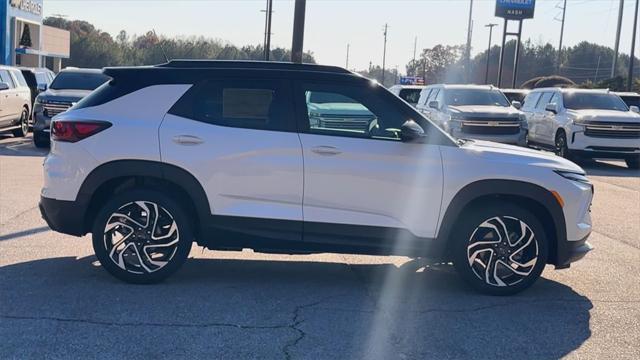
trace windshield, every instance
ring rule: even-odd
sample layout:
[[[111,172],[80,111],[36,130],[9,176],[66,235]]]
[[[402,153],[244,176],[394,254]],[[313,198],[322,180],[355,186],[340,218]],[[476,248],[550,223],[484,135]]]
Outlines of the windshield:
[[[60,72],[55,78],[50,87],[51,89],[58,90],[66,89],[85,90],[94,90],[101,85],[109,80],[109,77],[101,73],[73,72]]]
[[[510,104],[506,97],[499,91],[495,90],[475,89],[450,89],[446,91],[445,100],[447,105],[454,106],[479,105],[492,106],[499,106],[508,107]]]
[[[422,89],[402,89],[399,94],[399,97],[411,104],[417,104],[420,97],[420,94]]]
[[[628,111],[628,108],[624,102],[617,95],[605,93],[574,93],[570,92],[563,95],[563,99],[565,108],[573,110],[595,109],[600,110]]]

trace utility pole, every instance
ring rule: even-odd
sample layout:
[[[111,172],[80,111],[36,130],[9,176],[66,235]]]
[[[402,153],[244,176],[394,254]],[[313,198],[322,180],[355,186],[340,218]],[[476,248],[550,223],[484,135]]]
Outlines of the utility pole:
[[[491,46],[492,42],[492,33],[493,27],[498,26],[498,24],[492,23],[486,25],[484,26],[489,28],[489,40],[487,54],[486,66],[485,77],[485,84],[488,84],[488,79],[490,63]]]
[[[621,29],[623,17],[624,0],[620,0],[619,7],[618,20],[617,27],[615,44],[614,49],[614,56],[612,64],[611,73],[611,78],[616,77],[616,70],[618,58],[620,38]]]
[[[271,32],[272,8],[273,0],[267,0],[265,14],[265,29],[264,52],[264,57],[265,61],[269,61],[270,59]]]
[[[470,78],[471,71],[470,67],[471,63],[471,50],[472,32],[473,22],[472,18],[473,12],[473,0],[470,0],[469,16],[468,23],[468,29],[466,49],[466,74],[467,82],[469,82]]]
[[[292,50],[291,54],[292,62],[297,63],[302,63],[303,53],[304,31],[305,20],[306,4],[306,0],[295,0],[294,19],[293,29]]]
[[[416,76],[417,74],[416,54],[417,48],[417,35],[414,40],[413,60],[414,72],[413,76]],[[407,75],[409,75],[408,73]]]
[[[349,56],[350,48],[350,44],[347,44],[346,61],[346,63],[345,68],[348,69],[349,67]]]
[[[567,0],[564,0],[564,3],[562,7],[562,14],[561,25],[560,38],[558,50],[557,67],[557,73],[560,74],[562,61],[562,52],[563,38],[565,22],[566,9],[567,5]]]
[[[385,24],[384,29],[384,40],[383,57],[382,68],[381,83],[384,87],[385,74],[386,56],[386,54],[387,36],[388,30],[388,24]]]
[[[635,55],[635,47],[637,28],[639,5],[640,0],[636,0],[634,20],[633,27],[632,42],[630,54],[629,69],[627,83],[627,91],[631,91],[633,83],[633,75]]]

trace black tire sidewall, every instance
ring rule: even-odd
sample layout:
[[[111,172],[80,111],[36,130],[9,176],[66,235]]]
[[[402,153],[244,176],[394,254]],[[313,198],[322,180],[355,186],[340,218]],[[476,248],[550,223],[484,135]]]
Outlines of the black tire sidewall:
[[[560,156],[558,146],[558,141],[561,137],[564,141],[563,142],[563,149],[562,149],[564,154],[563,158],[569,159],[571,158],[570,151],[568,147],[567,138],[565,133],[563,132],[559,132],[556,136],[555,142],[556,152],[557,155]]]
[[[629,158],[625,159],[626,164],[629,169],[633,169],[635,170],[640,169],[640,157],[635,157],[637,158]]]
[[[128,283],[141,284],[150,284],[162,281],[177,271],[185,262],[191,249],[193,238],[192,226],[186,214],[179,204],[171,198],[159,192],[151,190],[133,190],[115,196],[103,206],[96,217],[92,229],[92,243],[96,255],[104,269],[117,278]],[[148,201],[156,203],[170,212],[176,222],[180,236],[177,250],[173,258],[162,268],[153,273],[143,274],[134,274],[120,268],[110,259],[104,245],[104,228],[111,214],[123,205],[135,201]]]
[[[458,230],[453,233],[452,246],[452,256],[456,270],[463,280],[477,290],[486,294],[499,296],[512,295],[522,291],[533,285],[540,276],[546,264],[548,252],[548,240],[543,227],[535,215],[522,207],[509,203],[492,203],[475,207],[467,211],[460,217],[461,221],[457,226]],[[511,286],[499,287],[487,284],[482,280],[478,278],[468,264],[467,248],[470,237],[477,227],[485,221],[496,216],[510,216],[523,221],[533,230],[538,246],[538,261],[530,275],[517,284]]]
[[[29,129],[28,122],[29,122],[28,117],[27,110],[23,108],[22,114],[21,112],[20,122],[19,124],[20,128],[16,129],[12,132],[15,137],[25,137],[28,133]],[[24,124],[25,122],[26,124],[26,131],[22,128]]]
[[[34,131],[33,136],[34,145],[38,148],[45,148],[49,146],[50,145],[48,137],[44,135],[44,134],[40,132]]]

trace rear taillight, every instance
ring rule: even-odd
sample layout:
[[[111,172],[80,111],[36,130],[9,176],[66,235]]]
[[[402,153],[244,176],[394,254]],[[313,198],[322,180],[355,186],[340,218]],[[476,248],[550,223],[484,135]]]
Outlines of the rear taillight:
[[[54,121],[51,125],[52,140],[64,142],[69,142],[74,143],[94,135],[112,126],[112,123],[101,121]]]

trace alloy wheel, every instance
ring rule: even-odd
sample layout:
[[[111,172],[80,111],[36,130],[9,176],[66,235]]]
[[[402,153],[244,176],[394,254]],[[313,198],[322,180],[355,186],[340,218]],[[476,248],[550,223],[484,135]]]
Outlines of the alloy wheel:
[[[556,154],[561,157],[565,158],[567,154],[566,138],[563,134],[559,134],[556,138]]]
[[[475,229],[470,238],[467,248],[467,260],[474,274],[488,285],[499,287],[513,286],[527,278],[533,271],[538,261],[539,249],[535,233],[525,222],[513,217],[505,216],[496,216],[485,221]]]
[[[152,273],[161,269],[171,261],[177,251],[180,235],[175,219],[169,211],[153,202],[147,201],[135,201],[123,205],[109,217],[104,230],[104,245],[109,258],[114,263],[120,268],[134,274]]]
[[[26,134],[28,133],[29,127],[29,123],[27,111],[23,110],[21,118],[21,128],[23,133]]]

